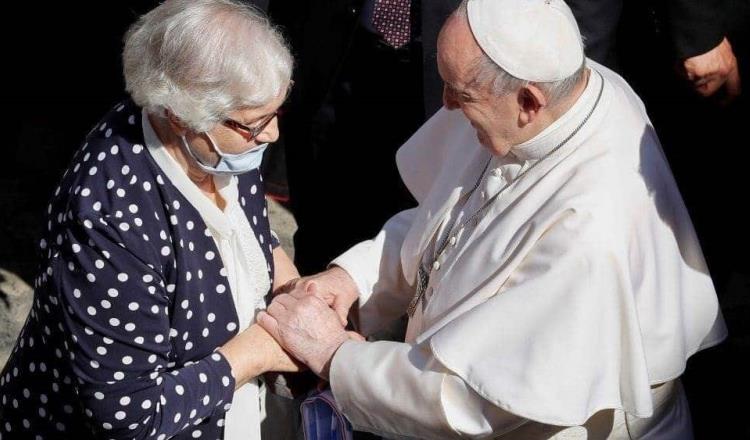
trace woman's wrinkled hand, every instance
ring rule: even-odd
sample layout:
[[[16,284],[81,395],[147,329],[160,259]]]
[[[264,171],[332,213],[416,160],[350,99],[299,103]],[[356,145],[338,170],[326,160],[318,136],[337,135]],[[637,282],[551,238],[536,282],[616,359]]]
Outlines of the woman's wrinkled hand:
[[[298,372],[307,368],[300,363],[281,347],[269,333],[257,324],[253,324],[245,330],[236,335],[217,350],[226,358],[229,363],[236,382],[235,390],[254,378],[270,371],[281,372]]]

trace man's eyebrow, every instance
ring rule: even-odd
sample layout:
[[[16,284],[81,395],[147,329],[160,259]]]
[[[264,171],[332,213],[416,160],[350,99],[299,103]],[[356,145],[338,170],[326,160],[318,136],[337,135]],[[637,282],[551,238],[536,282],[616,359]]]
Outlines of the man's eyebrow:
[[[450,88],[458,92],[459,92],[463,91],[459,85],[455,83],[451,82],[446,82]]]
[[[445,84],[454,92],[462,94],[466,92],[465,89],[461,88],[461,87],[453,83],[446,82]]]
[[[476,99],[477,96],[471,84],[468,84],[462,88],[460,88],[452,84],[448,84],[452,91],[469,99]]]

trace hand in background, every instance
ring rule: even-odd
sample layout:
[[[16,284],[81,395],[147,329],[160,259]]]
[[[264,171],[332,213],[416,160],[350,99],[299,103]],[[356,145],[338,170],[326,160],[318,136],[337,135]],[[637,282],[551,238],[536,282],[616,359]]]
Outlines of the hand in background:
[[[726,96],[722,103],[727,104],[741,94],[741,81],[736,58],[728,40],[725,37],[719,45],[707,52],[684,60],[681,66],[684,74],[700,95],[707,97],[713,95],[723,87],[726,92]]]

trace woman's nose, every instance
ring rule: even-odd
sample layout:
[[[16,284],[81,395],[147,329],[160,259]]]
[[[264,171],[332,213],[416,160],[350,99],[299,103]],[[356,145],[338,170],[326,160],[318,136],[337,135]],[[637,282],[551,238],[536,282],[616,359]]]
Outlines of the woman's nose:
[[[278,116],[275,116],[266,126],[256,138],[259,143],[270,143],[274,142],[278,139],[279,135]]]

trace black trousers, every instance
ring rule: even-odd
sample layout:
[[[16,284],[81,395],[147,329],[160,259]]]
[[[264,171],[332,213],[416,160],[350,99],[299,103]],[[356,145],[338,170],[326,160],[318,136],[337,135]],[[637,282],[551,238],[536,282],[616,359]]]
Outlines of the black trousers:
[[[288,177],[292,207],[299,227],[295,237],[295,262],[303,275],[324,270],[330,260],[360,241],[373,237],[390,216],[415,204],[399,177],[395,161],[396,151],[420,125],[424,120],[421,47],[414,43],[399,49],[389,47],[373,34],[361,29],[355,33],[349,53],[323,104],[309,122],[307,139],[300,139],[287,148]]]

